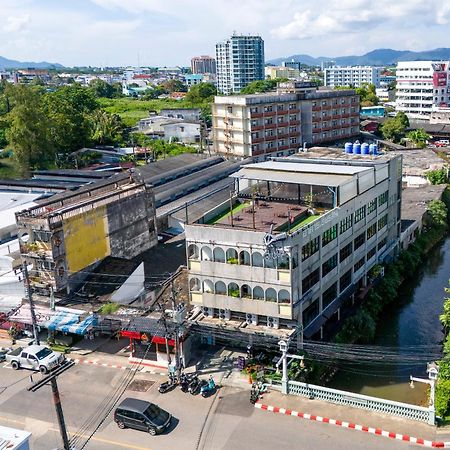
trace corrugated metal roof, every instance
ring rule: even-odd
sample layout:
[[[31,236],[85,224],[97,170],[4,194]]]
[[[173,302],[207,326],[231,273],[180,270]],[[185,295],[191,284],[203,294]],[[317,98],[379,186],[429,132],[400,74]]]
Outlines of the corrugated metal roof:
[[[353,175],[342,175],[322,173],[304,172],[293,172],[277,170],[250,169],[248,166],[229,176],[241,179],[258,180],[299,184],[307,184],[321,186],[339,186],[344,184],[353,179]]]
[[[373,170],[373,168],[369,167],[350,165],[327,164],[305,163],[293,161],[292,162],[272,161],[266,161],[260,163],[250,164],[246,166],[246,169],[256,169],[273,170],[293,172],[312,173],[334,174],[343,175],[352,175],[366,171]]]

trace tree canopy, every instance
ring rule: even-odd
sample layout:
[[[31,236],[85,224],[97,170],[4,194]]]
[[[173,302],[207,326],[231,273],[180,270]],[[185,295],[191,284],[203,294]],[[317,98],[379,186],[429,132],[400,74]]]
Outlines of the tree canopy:
[[[242,89],[240,93],[245,95],[249,94],[262,93],[270,91],[275,89],[278,83],[287,81],[287,78],[274,78],[276,79],[259,80],[249,83],[246,87]]]
[[[381,131],[384,138],[390,140],[394,142],[400,142],[401,138],[404,136],[406,128],[409,126],[409,120],[407,116],[402,112],[398,112],[394,118],[389,118],[385,121],[381,127]]]

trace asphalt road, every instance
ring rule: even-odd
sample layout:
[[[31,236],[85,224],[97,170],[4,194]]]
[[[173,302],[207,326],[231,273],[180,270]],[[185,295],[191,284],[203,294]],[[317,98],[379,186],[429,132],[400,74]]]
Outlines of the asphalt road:
[[[183,393],[178,389],[163,395],[159,394],[157,388],[162,379],[155,375],[138,373],[134,379],[156,381],[146,392],[126,390],[124,395],[153,401],[174,415],[175,421],[166,433],[153,437],[143,432],[129,429],[119,430],[109,414],[89,441],[89,436],[105,415],[103,405],[119,385],[128,371],[96,366],[76,365],[58,379],[61,400],[68,429],[71,438],[78,437],[77,448],[96,450],[115,450],[124,449],[147,450],[199,450],[222,449],[230,450],[291,448],[304,449],[405,449],[409,444],[323,424],[257,410],[249,403],[248,391],[227,387],[221,388],[215,397],[204,398]],[[33,394],[25,389],[30,383],[28,370],[14,371],[0,364],[0,425],[32,431],[31,450],[48,450],[62,447],[50,387],[45,387]],[[92,417],[96,410],[101,412],[82,435],[76,435],[83,423]],[[35,374],[36,381],[41,375]]]

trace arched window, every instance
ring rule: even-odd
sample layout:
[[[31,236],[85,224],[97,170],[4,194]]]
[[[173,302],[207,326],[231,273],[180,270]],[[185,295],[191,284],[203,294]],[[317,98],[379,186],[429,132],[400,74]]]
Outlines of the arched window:
[[[203,292],[208,293],[214,293],[214,283],[210,280],[204,280],[203,283]]]
[[[190,289],[190,291],[199,292],[201,291],[201,284],[199,279],[197,278],[191,278],[189,283]]]
[[[216,262],[226,263],[225,262],[225,253],[223,249],[219,247],[215,247],[213,253],[215,263]]]
[[[242,265],[250,265],[250,255],[248,251],[242,250],[239,254],[239,264]]]
[[[269,288],[266,290],[265,297],[266,301],[275,302],[277,301],[277,294],[274,288]]]
[[[221,281],[217,281],[215,285],[215,293],[219,295],[226,295],[227,293],[227,289],[225,283]]]
[[[257,286],[253,288],[253,299],[262,300],[264,300],[264,291],[262,287],[258,286]]]
[[[240,292],[239,287],[236,283],[232,282],[233,283],[229,283],[228,288],[228,295],[232,297],[236,297],[236,298],[240,297]]]
[[[199,258],[199,251],[198,246],[194,244],[190,244],[188,247],[188,257],[189,259],[198,260]]]
[[[284,289],[281,289],[278,293],[278,297],[279,303],[289,304],[291,302],[290,297],[290,295],[288,291]]]
[[[244,298],[252,298],[252,291],[249,285],[245,284],[244,283],[241,287],[241,297]]]
[[[231,264],[238,264],[238,255],[236,250],[231,248],[227,250],[226,255],[227,262]]]
[[[206,261],[212,261],[212,253],[211,248],[207,246],[203,246],[201,250],[201,260]]]
[[[257,252],[253,252],[252,255],[252,266],[257,267],[263,267],[264,265],[263,257],[262,257],[261,253]]]

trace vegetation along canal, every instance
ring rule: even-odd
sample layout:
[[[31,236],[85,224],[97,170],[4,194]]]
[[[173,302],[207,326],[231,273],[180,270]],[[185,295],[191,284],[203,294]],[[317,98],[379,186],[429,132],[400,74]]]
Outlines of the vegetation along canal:
[[[350,362],[344,364],[330,383],[330,387],[408,403],[426,404],[426,386],[421,383],[415,383],[415,389],[409,387],[409,375],[426,377],[427,352],[432,354],[441,343],[444,337],[439,317],[442,312],[445,293],[443,288],[448,287],[450,275],[450,235],[447,238],[431,250],[415,277],[402,285],[397,302],[385,310],[383,314],[384,319],[378,324],[373,351],[373,361],[360,363]],[[388,353],[398,349],[398,357],[383,361],[384,348]]]

